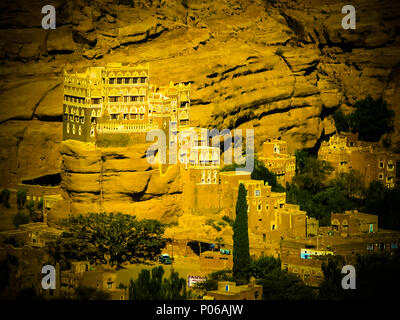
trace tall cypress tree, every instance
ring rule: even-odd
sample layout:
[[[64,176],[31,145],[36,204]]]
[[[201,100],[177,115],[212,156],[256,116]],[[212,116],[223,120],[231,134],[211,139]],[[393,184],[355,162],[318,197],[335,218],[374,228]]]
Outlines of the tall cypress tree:
[[[247,209],[246,190],[242,182],[239,186],[238,195],[236,206],[236,218],[233,227],[233,276],[237,279],[247,280],[250,263],[249,241],[248,232],[248,220]]]

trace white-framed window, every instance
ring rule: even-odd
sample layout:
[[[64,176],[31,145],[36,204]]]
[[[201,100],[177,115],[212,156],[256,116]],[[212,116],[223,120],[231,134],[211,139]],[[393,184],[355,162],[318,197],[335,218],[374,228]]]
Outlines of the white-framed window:
[[[72,132],[75,136],[76,132],[75,123],[72,127]]]
[[[93,137],[94,135],[94,126],[91,127],[90,136]]]
[[[71,132],[70,131],[70,126],[68,122],[66,128],[67,133]]]
[[[80,125],[79,126],[78,131],[78,135],[81,136],[82,134],[82,129]]]

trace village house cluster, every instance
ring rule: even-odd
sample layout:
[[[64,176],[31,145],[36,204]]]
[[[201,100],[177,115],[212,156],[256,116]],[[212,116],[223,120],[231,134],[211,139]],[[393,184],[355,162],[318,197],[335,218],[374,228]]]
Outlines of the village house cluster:
[[[318,153],[318,158],[328,162],[333,165],[334,170],[333,174],[340,172],[348,172],[351,170],[355,170],[361,173],[366,187],[373,181],[379,181],[388,188],[394,188],[396,185],[396,156],[393,154],[379,147],[377,143],[366,142],[358,140],[358,133],[341,133],[333,135],[328,141],[322,143]]]

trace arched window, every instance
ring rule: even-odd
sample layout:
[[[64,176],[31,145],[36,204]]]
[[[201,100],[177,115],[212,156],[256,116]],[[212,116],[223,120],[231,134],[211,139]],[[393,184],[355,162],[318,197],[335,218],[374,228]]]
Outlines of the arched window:
[[[137,108],[135,107],[131,107],[130,110],[130,119],[136,120],[137,118],[137,113],[138,115]]]
[[[335,218],[332,222],[332,229],[335,231],[339,231],[340,222],[336,219]]]
[[[204,185],[205,181],[205,172],[203,169],[202,174],[201,184],[202,182]]]
[[[208,171],[208,175],[207,182],[209,185],[211,182],[211,171]]]
[[[180,113],[180,119],[188,119],[187,112],[184,111]]]
[[[342,221],[342,230],[344,231],[348,231],[348,222],[346,219]]]

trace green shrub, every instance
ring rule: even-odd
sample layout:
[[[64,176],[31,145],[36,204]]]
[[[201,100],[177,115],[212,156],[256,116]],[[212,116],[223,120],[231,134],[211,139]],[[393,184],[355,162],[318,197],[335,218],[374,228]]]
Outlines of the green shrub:
[[[26,205],[26,207],[28,210],[31,216],[32,216],[35,210],[35,204],[34,200],[29,200]]]
[[[234,221],[234,220],[229,217],[225,215],[222,217],[222,220],[226,221],[231,227],[233,227]]]
[[[24,210],[19,210],[17,214],[13,216],[13,223],[17,228],[20,225],[29,223],[30,219],[29,215],[27,215],[22,211]]]
[[[212,219],[208,219],[205,224],[211,226],[218,231],[221,231],[222,230],[220,226],[214,222],[216,221]]]
[[[37,207],[38,210],[43,210],[43,198],[41,197],[38,202]]]
[[[275,52],[275,54],[281,57],[282,57],[284,52],[283,51],[282,49],[278,47]]]
[[[347,132],[350,130],[349,126],[349,122],[347,117],[341,110],[337,110],[334,114],[334,120],[336,128],[339,132]]]
[[[9,203],[10,191],[6,188],[2,190],[1,195],[1,201],[5,207],[9,208],[10,207]]]
[[[27,190],[23,188],[19,188],[17,192],[17,205],[19,209],[22,209],[24,207],[27,195]]]

